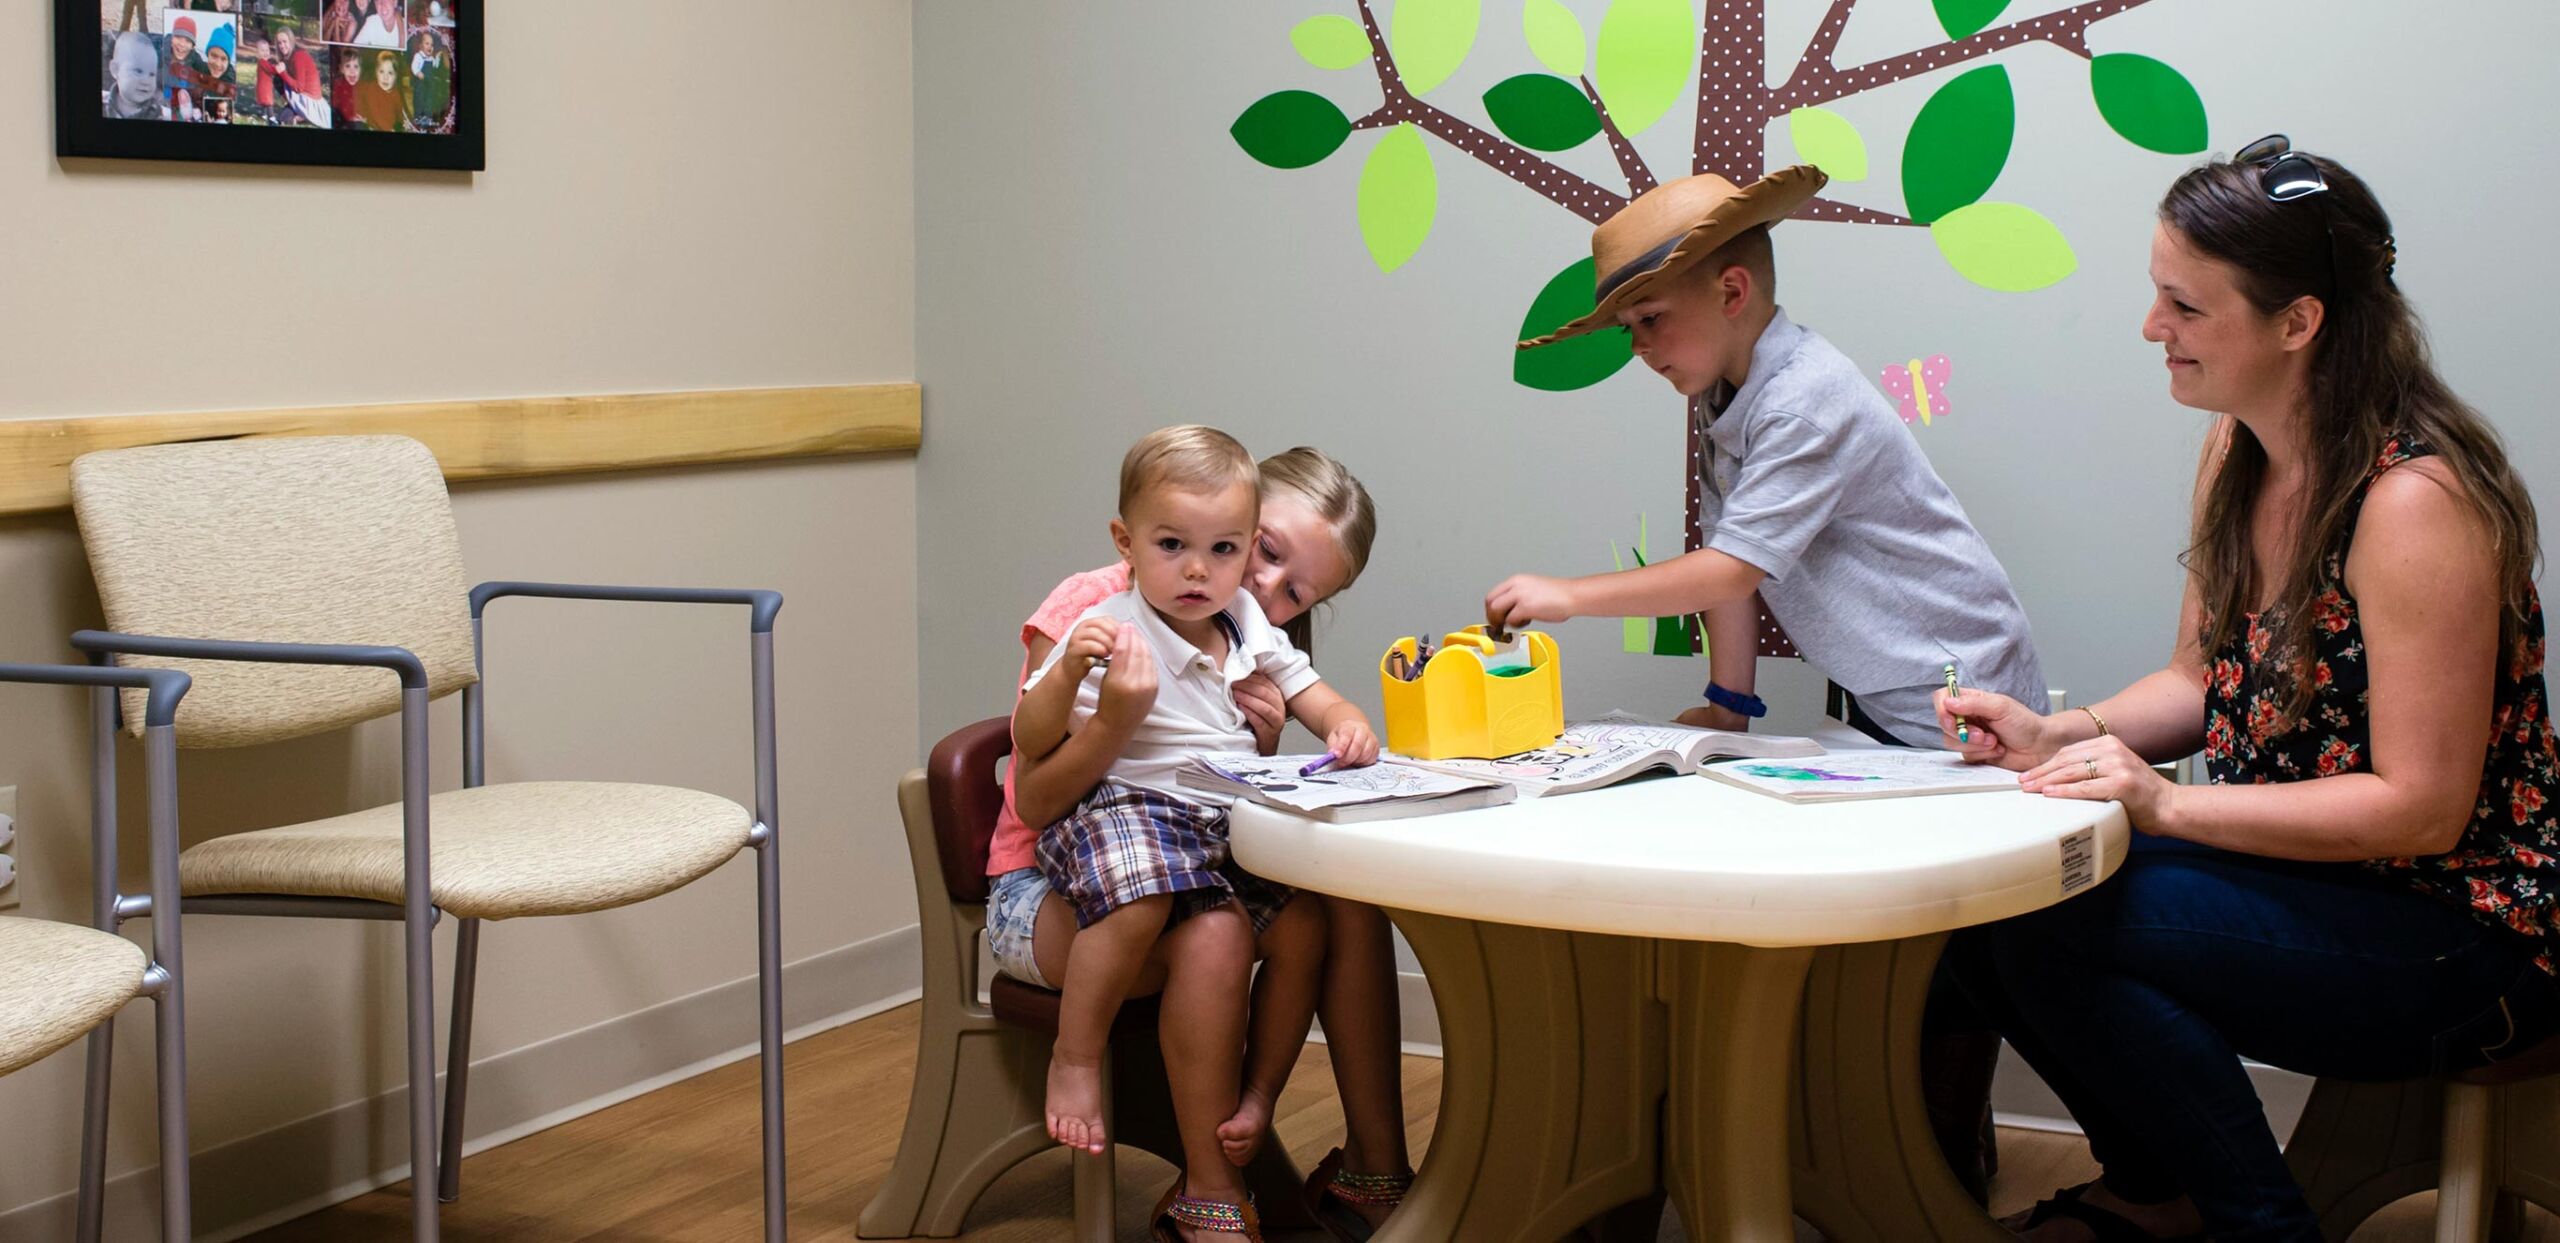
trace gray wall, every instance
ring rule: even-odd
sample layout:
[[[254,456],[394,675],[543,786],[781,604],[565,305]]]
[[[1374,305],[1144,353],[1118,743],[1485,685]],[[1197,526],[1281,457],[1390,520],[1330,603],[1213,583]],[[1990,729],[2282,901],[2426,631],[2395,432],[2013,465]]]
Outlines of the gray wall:
[[[1639,368],[1578,394],[1536,393],[1509,381],[1510,339],[1538,285],[1588,245],[1583,222],[1435,140],[1441,210],[1427,244],[1401,271],[1380,274],[1358,239],[1353,198],[1369,132],[1317,167],[1284,173],[1247,159],[1225,131],[1241,110],[1271,90],[1315,89],[1357,116],[1378,102],[1367,70],[1321,71],[1297,59],[1287,31],[1308,14],[1353,11],[1347,0],[1247,5],[1023,4],[938,0],[916,10],[919,361],[929,420],[919,488],[923,739],[1006,708],[1016,623],[1062,573],[1104,562],[1117,456],[1146,428],[1193,419],[1229,428],[1259,453],[1311,442],[1344,458],[1379,498],[1383,531],[1371,571],[1319,634],[1320,668],[1374,711],[1370,657],[1392,635],[1468,622],[1489,584],[1511,571],[1596,572],[1648,511],[1657,551],[1676,546],[1684,453],[1679,402]],[[2034,205],[2062,227],[2081,259],[2075,276],[2036,294],[1994,294],[1957,278],[1918,231],[1798,222],[1778,231],[1783,303],[1869,368],[1932,351],[1954,357],[1953,418],[1916,433],[2009,569],[2030,611],[2051,681],[2085,702],[2158,665],[2172,634],[2186,496],[2205,417],[2168,401],[2158,348],[2139,340],[2153,204],[2191,158],[2147,153],[2114,136],[2091,103],[2084,62],[2044,44],[2005,53],[2021,102],[2016,151],[1991,197]],[[2537,414],[2548,368],[2535,290],[2559,275],[2540,219],[2560,186],[2540,131],[2560,99],[2545,64],[2560,12],[2521,0],[2418,7],[2367,0],[2159,0],[2094,28],[2095,50],[2145,52],[2178,66],[2204,95],[2217,152],[2279,128],[2368,175],[2397,217],[2401,280],[2429,317],[2447,374],[2503,427],[2549,510],[2560,510],[2560,439]],[[1614,620],[1562,625],[1571,712],[1619,706],[1666,713],[1695,702],[1705,665],[1622,653]],[[1943,73],[1837,104],[1866,133],[1876,174],[1839,197],[1898,210],[1900,135]],[[1471,60],[1429,99],[1482,125],[1485,87],[1536,66],[1520,35],[1518,3],[1488,3]],[[1869,0],[1852,21],[1838,59],[1859,64],[1935,41],[1922,0]],[[1762,672],[1783,729],[1819,711],[1819,678],[1772,664]],[[1686,105],[1636,140],[1658,172],[1685,171]],[[1772,0],[1771,45],[1791,57],[1826,6],[1817,0]],[[1596,141],[1561,160],[1594,181],[1624,187]],[[1793,158],[1782,125],[1770,134],[1773,163]],[[1604,4],[1570,0],[1595,33]],[[2022,0],[2009,18],[2063,6]]]

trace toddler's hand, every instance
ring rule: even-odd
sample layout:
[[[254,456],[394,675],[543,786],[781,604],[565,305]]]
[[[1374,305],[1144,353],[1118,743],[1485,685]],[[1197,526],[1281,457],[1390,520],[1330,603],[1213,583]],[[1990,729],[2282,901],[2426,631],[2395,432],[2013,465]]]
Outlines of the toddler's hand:
[[[1326,741],[1328,750],[1337,757],[1336,766],[1353,768],[1369,766],[1377,761],[1379,754],[1379,743],[1366,719],[1356,718],[1339,723],[1329,734]]]
[[[1090,673],[1095,664],[1111,656],[1119,629],[1117,622],[1112,618],[1096,616],[1079,623],[1068,636],[1066,652],[1059,659],[1068,666],[1065,671],[1080,681]]]
[[[1117,722],[1133,726],[1151,710],[1157,694],[1158,672],[1148,643],[1135,627],[1121,627],[1115,634],[1110,656],[1111,662],[1102,680],[1098,713]]]

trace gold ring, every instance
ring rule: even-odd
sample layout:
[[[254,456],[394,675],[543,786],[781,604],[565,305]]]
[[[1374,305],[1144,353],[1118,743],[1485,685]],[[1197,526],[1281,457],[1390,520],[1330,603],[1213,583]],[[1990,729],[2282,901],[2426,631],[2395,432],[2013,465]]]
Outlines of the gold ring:
[[[2094,759],[2084,759],[2084,763],[2086,770],[2086,779],[2093,779],[2098,775],[2097,766]]]

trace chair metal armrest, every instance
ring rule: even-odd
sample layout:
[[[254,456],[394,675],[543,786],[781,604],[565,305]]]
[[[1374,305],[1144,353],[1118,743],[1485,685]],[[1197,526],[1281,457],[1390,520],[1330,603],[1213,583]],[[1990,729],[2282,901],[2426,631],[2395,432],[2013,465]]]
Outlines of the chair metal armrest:
[[[147,691],[147,726],[172,725],[176,708],[190,688],[193,679],[181,671],[162,669],[140,669],[93,665],[82,666],[0,663],[0,682],[108,688],[141,689]]]
[[[376,667],[397,672],[404,690],[425,690],[429,682],[422,660],[407,649],[387,645],[310,644],[132,635],[106,631],[82,630],[71,635],[72,647],[85,652],[265,663]]]
[[[477,622],[489,601],[508,596],[657,603],[695,603],[745,605],[751,608],[751,631],[769,634],[784,600],[779,590],[755,589],[624,586],[506,581],[491,581],[476,586],[470,594],[471,616]]]

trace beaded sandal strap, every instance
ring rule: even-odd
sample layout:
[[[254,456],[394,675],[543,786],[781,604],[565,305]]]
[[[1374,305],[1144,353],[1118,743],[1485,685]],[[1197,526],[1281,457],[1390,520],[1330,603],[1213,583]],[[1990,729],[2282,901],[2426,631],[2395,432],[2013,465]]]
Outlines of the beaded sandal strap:
[[[1414,1176],[1410,1173],[1396,1174],[1366,1174],[1337,1169],[1332,1176],[1327,1190],[1336,1198],[1352,1204],[1398,1204],[1409,1191]]]
[[[1249,1228],[1246,1212],[1242,1206],[1222,1201],[1198,1198],[1177,1194],[1172,1197],[1165,1208],[1165,1214],[1181,1224],[1199,1228],[1232,1233],[1247,1233]]]

